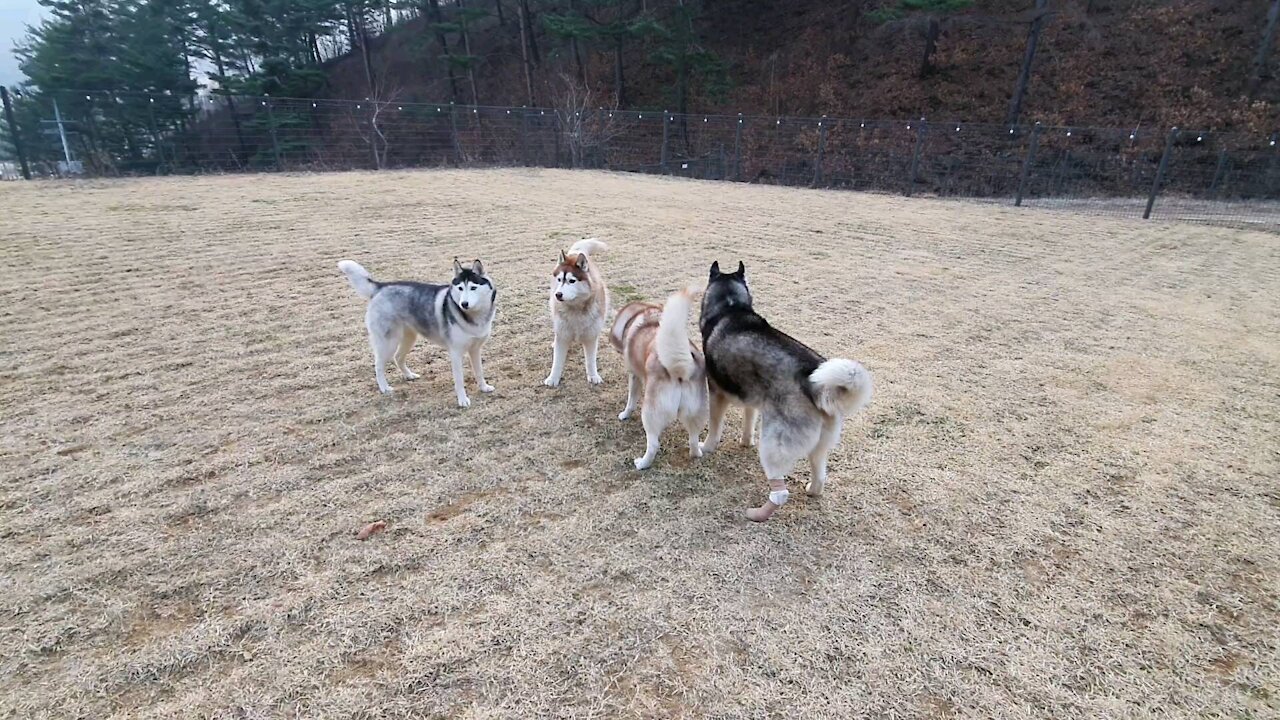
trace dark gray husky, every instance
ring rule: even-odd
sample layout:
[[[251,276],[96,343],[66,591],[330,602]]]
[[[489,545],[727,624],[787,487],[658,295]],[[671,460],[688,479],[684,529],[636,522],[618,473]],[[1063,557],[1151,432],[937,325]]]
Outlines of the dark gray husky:
[[[710,395],[710,430],[701,450],[711,453],[719,444],[729,403],[734,402],[744,405],[743,445],[750,446],[757,412],[763,412],[759,457],[771,487],[768,499],[761,507],[746,511],[753,521],[766,521],[789,497],[785,478],[800,458],[808,457],[813,473],[806,489],[811,496],[821,495],[826,478],[827,455],[839,440],[843,419],[861,410],[872,397],[872,376],[860,363],[845,359],[828,359],[774,327],[753,310],[751,294],[746,283],[744,265],[740,261],[736,273],[722,273],[717,262],[711,265],[708,285],[702,303],[700,322]]]
[[[479,260],[466,268],[454,259],[454,279],[446,286],[407,281],[381,282],[372,279],[367,270],[353,260],[342,260],[337,264],[358,294],[369,300],[366,315],[366,325],[374,358],[376,380],[380,391],[385,394],[392,392],[385,375],[386,362],[392,361],[408,381],[419,377],[407,365],[407,356],[420,335],[449,351],[458,406],[467,407],[471,404],[463,384],[463,356],[468,355],[480,391],[487,393],[495,389],[485,381],[481,357],[482,347],[490,336],[496,307],[496,290]]]

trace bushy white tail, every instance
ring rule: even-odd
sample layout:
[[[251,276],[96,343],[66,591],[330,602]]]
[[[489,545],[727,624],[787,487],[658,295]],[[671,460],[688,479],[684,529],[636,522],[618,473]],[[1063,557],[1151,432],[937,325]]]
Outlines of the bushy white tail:
[[[825,361],[810,375],[809,380],[815,387],[815,403],[818,408],[829,415],[847,417],[859,411],[870,401],[872,394],[872,375],[859,363],[852,360],[835,358]]]
[[[603,242],[595,238],[588,238],[577,241],[573,244],[569,250],[568,254],[585,254],[588,256],[598,252],[602,252],[607,250],[607,245]]]
[[[662,366],[674,377],[680,380],[689,380],[697,370],[690,348],[688,328],[688,320],[694,292],[689,288],[670,295],[664,306],[656,337],[656,352]]]
[[[366,299],[371,299],[380,289],[379,285],[373,281],[367,270],[359,264],[351,260],[341,260],[338,264],[338,268],[345,274],[351,285],[359,295]]]

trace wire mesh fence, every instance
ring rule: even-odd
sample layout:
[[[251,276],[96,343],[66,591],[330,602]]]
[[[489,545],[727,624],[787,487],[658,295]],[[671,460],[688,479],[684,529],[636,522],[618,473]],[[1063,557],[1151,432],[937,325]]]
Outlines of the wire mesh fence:
[[[844,189],[961,199],[1127,217],[1152,217],[1280,229],[1280,150],[1274,136],[1192,131],[860,119],[703,115],[577,107],[545,108],[462,106],[377,100],[352,101],[219,95],[196,100],[166,96],[86,94],[39,98],[52,116],[12,131],[26,148],[33,173],[40,176],[375,169],[445,166],[510,166],[588,168],[732,181]]]

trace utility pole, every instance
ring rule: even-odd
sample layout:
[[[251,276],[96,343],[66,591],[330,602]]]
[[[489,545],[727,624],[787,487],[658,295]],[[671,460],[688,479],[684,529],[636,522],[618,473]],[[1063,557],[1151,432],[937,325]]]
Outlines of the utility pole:
[[[65,130],[64,123],[61,116],[59,107],[55,98],[53,102],[55,114],[55,119],[64,152],[64,156],[66,164],[66,171],[71,173],[71,168],[72,158]]]

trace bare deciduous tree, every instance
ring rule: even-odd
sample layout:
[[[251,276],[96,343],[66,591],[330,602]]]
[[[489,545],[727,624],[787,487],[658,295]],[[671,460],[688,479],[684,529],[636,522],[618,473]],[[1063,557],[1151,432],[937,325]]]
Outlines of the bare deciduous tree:
[[[366,99],[367,106],[363,103],[358,106],[357,112],[367,112],[367,120],[354,115],[353,122],[356,131],[363,142],[369,146],[376,170],[385,169],[389,144],[383,124],[386,112],[395,104],[401,92],[399,86],[387,90],[381,74],[376,81],[374,91],[371,97]]]
[[[572,167],[577,168],[589,167],[602,164],[604,151],[609,141],[620,133],[622,124],[616,113],[617,106],[597,106],[592,91],[577,78],[567,74],[561,74],[557,96],[556,114],[567,146],[570,152]]]

